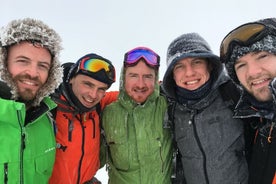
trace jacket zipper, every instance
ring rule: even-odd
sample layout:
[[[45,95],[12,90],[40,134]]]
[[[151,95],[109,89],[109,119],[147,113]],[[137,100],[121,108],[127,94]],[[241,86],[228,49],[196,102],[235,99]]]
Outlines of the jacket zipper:
[[[21,184],[25,183],[22,181],[24,181],[23,172],[23,151],[25,147],[25,134],[23,133],[23,129],[21,119],[22,119],[21,114],[19,110],[17,110],[18,120],[20,128],[21,134],[21,138],[20,153],[20,169],[19,167],[20,171],[19,170],[20,174],[20,184]]]
[[[8,182],[8,163],[4,163],[4,184],[7,184]]]
[[[89,117],[89,119],[91,119],[93,124],[92,125],[92,137],[94,140],[95,137],[95,133],[96,135],[95,131],[96,133],[95,126],[95,122],[94,118],[90,112]],[[100,118],[100,117],[99,116],[99,118]]]
[[[77,184],[81,183],[80,182],[81,168],[84,155],[84,149],[85,135],[85,127],[82,122],[81,118],[80,120],[80,124],[82,129],[82,145],[81,147],[82,153],[79,163],[78,169],[78,173]]]
[[[201,143],[197,133],[197,128],[194,122],[194,118],[196,113],[196,110],[192,110],[194,111],[191,111],[191,119],[189,120],[189,124],[192,124],[194,132],[195,137],[201,152],[203,156],[203,162],[204,174],[206,183],[209,184],[209,180],[207,172],[206,160],[206,156]]]

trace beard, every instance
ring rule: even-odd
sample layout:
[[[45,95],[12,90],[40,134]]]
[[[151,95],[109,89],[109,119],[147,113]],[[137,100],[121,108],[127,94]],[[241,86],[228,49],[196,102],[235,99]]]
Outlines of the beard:
[[[27,102],[25,103],[31,102],[35,99],[36,95],[37,94],[34,94],[32,90],[28,89],[23,90],[25,91],[19,91],[19,94],[21,102]]]
[[[251,95],[255,97],[258,101],[262,102],[266,102],[271,100],[272,98],[272,94],[270,89],[268,88],[270,87],[265,87],[260,89],[259,89],[255,91],[251,92]]]
[[[38,77],[31,77],[30,75],[26,74],[17,74],[13,79],[13,80],[16,85],[19,96],[19,99],[17,99],[21,102],[27,103],[31,103],[35,98],[38,92],[41,88],[42,87],[42,83],[39,79]],[[38,89],[36,90],[30,88],[24,87],[26,88],[20,88],[19,84],[23,82],[19,82],[22,81],[23,81],[24,80],[28,80],[33,81],[37,86],[38,84]]]

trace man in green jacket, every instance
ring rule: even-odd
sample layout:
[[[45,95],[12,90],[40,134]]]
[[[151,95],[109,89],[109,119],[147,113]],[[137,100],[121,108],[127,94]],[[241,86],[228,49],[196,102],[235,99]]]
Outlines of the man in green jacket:
[[[52,93],[62,80],[62,70],[58,58],[61,48],[60,44],[61,40],[58,34],[41,21],[28,18],[17,20],[11,21],[2,31],[0,37],[0,77],[2,81],[0,84],[1,91],[0,98],[0,148],[1,152],[0,157],[0,183],[17,184],[25,184],[48,183],[48,180],[51,175],[55,157],[55,136],[51,118],[49,111],[57,105],[47,96]]]
[[[166,184],[171,183],[170,179],[171,175],[172,143],[170,129],[164,127],[164,117],[167,107],[166,99],[159,94],[158,74],[160,58],[155,52],[148,48],[144,47],[137,47],[125,54],[124,62],[124,66],[121,73],[121,78],[120,91],[118,100],[106,107],[103,113],[103,126],[105,133],[108,149],[108,156],[107,165],[110,184]]]

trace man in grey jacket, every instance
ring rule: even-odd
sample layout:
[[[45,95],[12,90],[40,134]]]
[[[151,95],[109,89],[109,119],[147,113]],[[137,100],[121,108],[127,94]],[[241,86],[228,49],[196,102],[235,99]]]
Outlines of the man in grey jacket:
[[[201,36],[196,33],[188,33],[178,37],[169,45],[167,53],[167,63],[168,67],[163,79],[163,88],[167,96],[175,104],[173,112],[175,138],[179,151],[182,155],[181,159],[184,172],[184,176],[187,184],[222,184],[247,183],[248,175],[247,162],[244,154],[245,144],[243,133],[243,122],[232,118],[232,111],[222,96],[220,88],[231,80],[224,71],[218,56],[213,53],[208,44]],[[229,88],[228,90],[234,90]]]

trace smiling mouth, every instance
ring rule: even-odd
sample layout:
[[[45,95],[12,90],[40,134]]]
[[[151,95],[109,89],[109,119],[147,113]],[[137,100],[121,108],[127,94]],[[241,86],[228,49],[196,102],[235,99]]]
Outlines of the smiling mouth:
[[[134,92],[139,93],[143,93],[147,91],[146,89],[134,89]]]
[[[28,80],[20,80],[21,83],[31,86],[37,86],[39,85],[35,82]]]
[[[89,98],[83,98],[85,102],[92,103],[94,102],[94,100]]]
[[[195,80],[191,81],[185,82],[186,85],[192,85],[196,84],[201,80]]]
[[[264,79],[258,80],[251,82],[251,86],[254,86],[252,87],[257,86],[258,86],[266,84],[271,80],[268,78]]]

